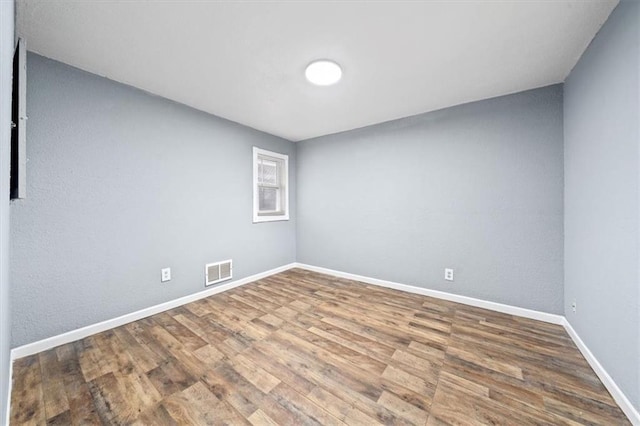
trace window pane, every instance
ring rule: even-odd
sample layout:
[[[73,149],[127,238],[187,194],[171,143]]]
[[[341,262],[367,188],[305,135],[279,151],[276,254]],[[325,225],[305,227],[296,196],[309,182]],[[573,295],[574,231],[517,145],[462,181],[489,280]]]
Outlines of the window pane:
[[[278,185],[278,166],[277,162],[263,159],[259,165],[259,182],[263,184],[270,185]]]
[[[253,171],[254,175],[253,182],[253,222],[255,223],[289,219],[288,192],[288,156],[254,147],[253,150]]]
[[[271,212],[279,210],[279,198],[278,196],[279,188],[259,187],[259,212]]]

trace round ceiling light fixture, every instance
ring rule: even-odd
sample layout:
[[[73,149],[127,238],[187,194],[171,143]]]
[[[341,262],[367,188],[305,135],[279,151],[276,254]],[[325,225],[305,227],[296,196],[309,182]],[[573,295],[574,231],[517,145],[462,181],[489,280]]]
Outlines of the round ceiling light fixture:
[[[305,75],[308,81],[319,86],[327,86],[335,84],[342,78],[342,69],[336,62],[328,60],[316,60],[308,65],[305,71]]]

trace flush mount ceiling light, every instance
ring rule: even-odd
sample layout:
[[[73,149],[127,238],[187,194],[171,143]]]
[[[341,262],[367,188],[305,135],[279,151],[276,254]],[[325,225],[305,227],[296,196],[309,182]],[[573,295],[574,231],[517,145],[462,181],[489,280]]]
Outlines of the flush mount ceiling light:
[[[329,60],[317,60],[308,65],[305,71],[305,75],[308,81],[315,85],[324,86],[332,85],[338,82],[342,76],[342,68],[336,63]]]

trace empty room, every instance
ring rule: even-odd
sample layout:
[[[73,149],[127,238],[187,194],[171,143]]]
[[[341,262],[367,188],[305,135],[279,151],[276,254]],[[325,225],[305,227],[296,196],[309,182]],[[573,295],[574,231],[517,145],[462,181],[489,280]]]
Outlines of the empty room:
[[[633,0],[453,0],[395,1],[265,0],[0,0],[0,319],[0,425],[640,425],[640,2]]]

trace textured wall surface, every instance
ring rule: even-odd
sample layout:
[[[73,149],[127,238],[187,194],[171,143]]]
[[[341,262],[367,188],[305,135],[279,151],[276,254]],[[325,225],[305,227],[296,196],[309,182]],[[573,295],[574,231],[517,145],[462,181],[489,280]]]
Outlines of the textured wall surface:
[[[9,212],[9,180],[11,128],[12,61],[14,46],[14,0],[0,2],[0,356],[0,423],[4,422],[9,408],[7,403],[10,380],[9,374],[11,323],[9,267]]]
[[[558,85],[470,104],[299,143],[298,150],[298,261],[328,268],[554,313],[563,311],[563,250],[562,87]],[[445,267],[455,268],[455,283],[444,281]]]
[[[640,135],[638,126],[640,114],[639,101],[640,4],[634,1],[624,1],[619,4],[578,63],[566,81],[564,111],[565,125],[565,314],[569,321],[596,357],[636,407],[640,410],[640,328],[639,239],[640,235],[639,174]],[[574,300],[577,304],[577,313],[572,312],[571,304]]]
[[[14,347],[204,290],[204,263],[233,258],[235,279],[241,278],[295,261],[295,166],[295,147],[293,143],[238,125],[36,55],[28,55],[29,104],[27,199],[13,204],[11,213],[12,243],[11,265]],[[253,145],[290,155],[291,221],[252,224],[252,149]],[[160,269],[171,266],[173,278],[169,283],[160,283]]]

